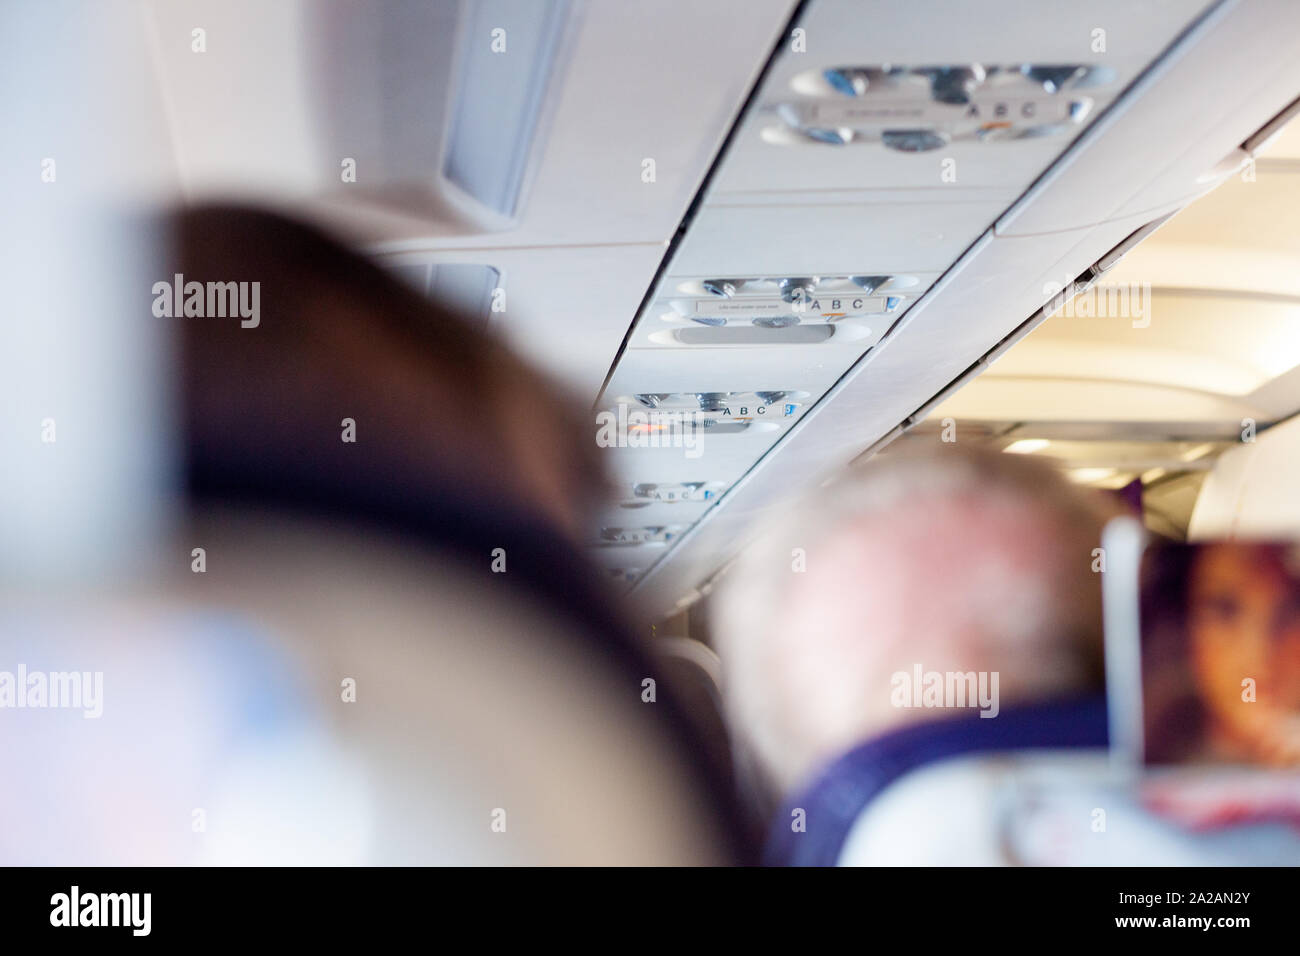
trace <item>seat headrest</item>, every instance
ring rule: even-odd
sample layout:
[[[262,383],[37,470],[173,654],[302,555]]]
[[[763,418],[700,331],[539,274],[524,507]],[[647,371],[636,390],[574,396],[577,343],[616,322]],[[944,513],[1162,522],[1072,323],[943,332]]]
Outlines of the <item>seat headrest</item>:
[[[1102,696],[1005,708],[994,719],[982,719],[976,711],[963,711],[960,715],[903,728],[865,743],[835,761],[790,801],[772,823],[764,855],[766,865],[833,866],[838,862],[849,833],[866,807],[893,782],[924,766],[958,756],[1041,749],[1100,748],[1108,745],[1106,702]]]

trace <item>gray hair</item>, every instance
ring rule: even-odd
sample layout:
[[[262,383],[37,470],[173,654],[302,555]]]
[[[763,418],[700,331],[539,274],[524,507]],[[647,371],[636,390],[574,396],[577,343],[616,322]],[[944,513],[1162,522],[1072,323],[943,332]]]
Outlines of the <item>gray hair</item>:
[[[1045,461],[974,446],[938,443],[924,451],[906,449],[873,459],[793,506],[734,561],[719,581],[711,606],[715,637],[724,665],[726,709],[739,747],[738,761],[755,765],[784,790],[795,784],[821,754],[806,752],[825,741],[810,741],[795,730],[809,708],[819,707],[823,690],[853,701],[853,683],[867,678],[851,672],[860,663],[849,649],[872,622],[865,619],[853,634],[827,634],[815,626],[784,634],[775,622],[813,587],[818,600],[836,601],[834,586],[850,585],[818,559],[830,551],[866,541],[872,532],[863,527],[874,518],[883,523],[906,516],[918,529],[937,524],[927,506],[958,502],[973,509],[997,507],[1021,511],[1033,519],[1025,539],[1036,538],[1051,559],[1035,565],[1009,589],[996,553],[972,565],[959,584],[963,627],[977,634],[976,642],[1001,654],[1027,651],[1050,672],[1043,680],[1053,687],[1101,679],[1099,578],[1090,572],[1106,510]],[[863,724],[842,728],[843,733],[870,736],[869,721],[847,704],[835,722]],[[925,576],[926,568],[903,568],[909,575]],[[943,527],[935,526],[932,537],[942,539]]]

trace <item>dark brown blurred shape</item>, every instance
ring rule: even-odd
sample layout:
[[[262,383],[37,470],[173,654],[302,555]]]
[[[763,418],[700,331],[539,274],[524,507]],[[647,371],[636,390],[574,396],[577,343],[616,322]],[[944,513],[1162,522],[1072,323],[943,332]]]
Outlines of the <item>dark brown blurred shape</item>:
[[[183,425],[190,449],[224,462],[258,456],[324,469],[388,471],[410,485],[456,489],[485,503],[512,502],[539,511],[574,539],[583,531],[583,514],[606,490],[590,422],[550,381],[524,364],[498,339],[412,289],[367,258],[316,228],[268,211],[234,206],[208,206],[181,211],[175,218],[176,271],[188,282],[260,282],[260,323],[244,329],[238,317],[177,317],[183,362]],[[356,421],[356,443],[341,441],[344,418]]]

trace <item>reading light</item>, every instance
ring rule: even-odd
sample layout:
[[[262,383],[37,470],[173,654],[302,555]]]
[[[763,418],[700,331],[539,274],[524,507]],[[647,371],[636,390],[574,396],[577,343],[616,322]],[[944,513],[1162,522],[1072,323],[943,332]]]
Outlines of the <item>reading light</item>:
[[[1073,80],[1080,78],[1087,73],[1087,69],[1080,65],[1056,66],[1038,66],[1030,64],[1021,65],[1020,70],[1023,75],[1042,86],[1047,93],[1056,93]]]
[[[874,276],[853,276],[851,281],[869,295],[874,292],[881,286],[888,282],[891,277],[887,276],[872,275]]]
[[[852,141],[854,135],[851,129],[843,128],[800,127],[799,132],[806,137],[815,141],[832,145],[845,145]]]
[[[778,280],[778,287],[782,299],[788,302],[804,302],[813,297],[818,279],[814,277],[791,277]]]
[[[696,396],[698,403],[699,410],[705,412],[719,412],[727,407],[728,397],[727,393],[718,392],[714,393],[698,393]]]
[[[869,86],[869,79],[866,69],[826,69],[823,74],[826,81],[834,90],[847,96],[860,96],[865,94]]]
[[[931,84],[931,96],[935,101],[950,105],[966,105],[969,101],[970,93],[985,79],[986,73],[983,67],[977,64],[971,66],[957,67],[925,68],[915,71],[920,75],[927,77]]]

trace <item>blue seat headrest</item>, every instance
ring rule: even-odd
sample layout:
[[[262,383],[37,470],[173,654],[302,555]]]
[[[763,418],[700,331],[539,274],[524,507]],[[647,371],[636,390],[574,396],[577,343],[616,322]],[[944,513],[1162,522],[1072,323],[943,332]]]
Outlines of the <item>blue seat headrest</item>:
[[[786,803],[770,828],[763,859],[765,866],[835,866],[851,828],[867,805],[893,782],[912,771],[947,758],[984,753],[1037,749],[1095,748],[1108,746],[1106,702],[1104,696],[1004,708],[996,718],[980,718],[977,711],[964,711],[956,716],[905,727],[864,743],[833,762],[811,784]],[[795,809],[804,810],[805,831],[796,833],[791,825]]]

